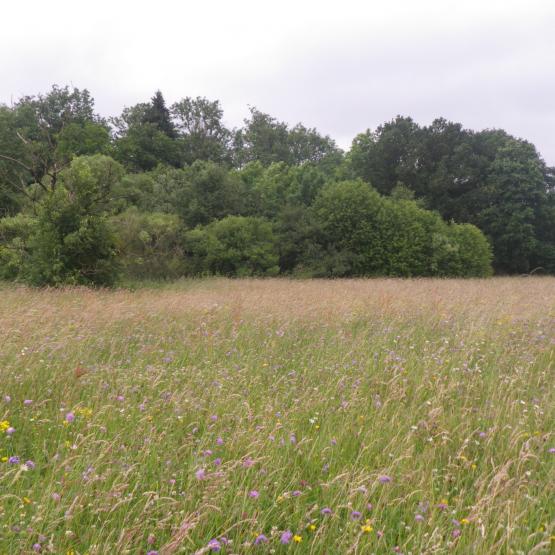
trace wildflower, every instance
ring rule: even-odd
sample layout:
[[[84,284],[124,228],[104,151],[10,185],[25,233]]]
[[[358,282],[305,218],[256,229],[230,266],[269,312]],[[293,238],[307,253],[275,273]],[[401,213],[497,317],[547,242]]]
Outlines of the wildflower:
[[[462,525],[468,525],[470,523],[469,519],[465,518],[462,518],[464,519],[460,519],[462,520],[460,521]]]
[[[295,497],[300,496],[302,492],[298,490],[296,490],[292,492],[292,496]]]
[[[214,458],[213,464],[216,466],[220,466],[222,463],[222,459],[220,458],[216,458],[215,460]]]
[[[20,460],[21,459],[17,456],[12,456],[8,459],[8,463],[13,465],[18,464],[19,464]]]
[[[65,420],[69,423],[73,422],[75,419],[75,414],[72,412],[68,412],[65,416]]]
[[[22,499],[25,504],[30,504],[32,503],[31,499],[27,497],[23,497],[23,499]]]
[[[32,548],[34,552],[38,553],[40,552],[42,547],[40,543],[37,543],[33,544]]]
[[[358,520],[362,517],[362,513],[358,511],[352,511],[350,516],[351,518],[351,520]]]
[[[7,456],[3,456],[0,460],[3,462],[7,462],[8,461],[8,457]]]
[[[440,510],[446,510],[448,506],[448,502],[447,499],[441,499],[437,506]]]
[[[249,497],[256,499],[258,498],[260,494],[259,493],[257,490],[251,490],[249,493]]]
[[[219,436],[216,440],[216,444],[219,446],[222,446],[224,444],[224,440],[220,437]]]
[[[154,544],[156,539],[154,535],[152,533],[148,535],[147,539],[147,543],[150,545]]]
[[[392,480],[393,479],[389,476],[387,475],[383,475],[378,478],[379,482],[383,484],[388,483],[390,483]]]
[[[371,511],[373,509],[373,505],[371,503],[367,503],[366,507],[368,511]]]
[[[208,542],[207,546],[210,551],[215,552],[219,552],[221,549],[221,544],[217,539],[213,539]]]
[[[280,542],[283,544],[289,544],[293,536],[292,532],[289,530],[287,530],[282,533],[280,537]]]
[[[293,541],[296,543],[301,543],[302,541],[302,537],[299,535],[294,535],[293,537]]]
[[[216,415],[211,415],[210,418],[210,420],[214,422],[218,420],[218,416]]]
[[[294,445],[297,443],[297,439],[295,434],[291,434],[290,437],[290,443]]]
[[[328,515],[332,514],[332,510],[328,507],[324,507],[321,511],[321,514],[324,515]]]
[[[552,454],[555,454],[555,447],[553,447],[549,449],[548,452]]]
[[[26,400],[25,399],[23,403],[25,406],[29,406],[32,405],[33,401],[34,400],[27,399]]]
[[[458,538],[461,534],[461,530],[459,528],[455,528],[457,529],[453,530],[452,535],[453,538]]]
[[[8,427],[6,431],[6,434],[9,436],[13,435],[15,432],[16,431],[15,428],[11,427]]]
[[[118,395],[116,398],[117,401],[122,402],[124,401],[124,396],[122,395]]]
[[[366,524],[362,526],[361,527],[361,531],[364,533],[369,533],[373,531],[373,527],[371,525],[367,524]]]
[[[242,465],[245,468],[249,468],[253,466],[254,465],[254,461],[252,458],[248,457],[247,458],[243,460]]]
[[[204,480],[206,477],[206,473],[204,468],[200,468],[202,469],[197,470],[195,474],[196,478],[199,480]]]
[[[261,534],[257,536],[254,542],[255,545],[258,545],[264,543],[268,543],[268,538],[263,534]]]
[[[147,552],[147,555],[159,555],[159,552],[154,550],[152,550]]]
[[[25,467],[29,470],[34,470],[36,466],[34,462],[31,460],[29,460],[25,462]]]
[[[5,395],[4,397],[4,401],[7,403],[11,402],[11,397],[9,395]]]
[[[62,499],[61,498],[60,494],[53,492],[55,493],[52,493],[51,497],[53,501],[58,502]]]
[[[316,525],[312,523],[313,524],[309,524],[307,528],[308,528],[309,531],[315,531],[316,529]]]
[[[416,514],[415,516],[415,520],[418,522],[423,522],[425,520],[424,516],[420,514]]]
[[[9,421],[5,420],[1,421],[0,422],[0,431],[2,432],[6,431],[10,428],[10,424]]]

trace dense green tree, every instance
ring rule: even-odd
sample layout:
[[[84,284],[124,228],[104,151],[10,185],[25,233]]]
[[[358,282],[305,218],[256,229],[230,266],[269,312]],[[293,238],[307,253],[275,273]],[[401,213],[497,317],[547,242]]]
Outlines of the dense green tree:
[[[211,161],[221,163],[227,163],[231,161],[231,154],[230,150],[232,137],[232,132],[226,128],[222,121],[223,112],[218,101],[211,101],[202,97],[186,97],[173,105],[171,109],[179,136],[183,162],[190,165],[197,160]]]
[[[234,216],[229,216],[221,220],[216,221],[203,228],[197,228],[187,233],[186,238],[186,248],[192,262],[192,273],[209,273],[228,276],[270,276],[279,274],[278,258],[276,242],[271,223],[261,218]]]

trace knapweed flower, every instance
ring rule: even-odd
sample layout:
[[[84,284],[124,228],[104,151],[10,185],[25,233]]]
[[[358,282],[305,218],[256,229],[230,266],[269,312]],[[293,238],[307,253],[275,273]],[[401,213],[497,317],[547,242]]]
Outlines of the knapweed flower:
[[[243,460],[242,465],[245,468],[249,468],[253,466],[255,464],[253,459],[249,457],[247,457],[247,458]]]
[[[40,552],[42,547],[41,544],[37,543],[36,543],[34,544],[33,544],[32,548],[34,552],[38,553]]]
[[[294,490],[291,495],[294,497],[300,496],[303,493],[299,490]]]
[[[362,513],[358,511],[352,511],[350,516],[351,520],[358,520],[362,517]]]
[[[254,541],[254,545],[260,545],[258,544],[268,543],[268,538],[263,534],[259,534]]]
[[[424,516],[420,514],[416,514],[415,516],[415,520],[418,522],[423,522],[425,520]]]
[[[216,443],[218,446],[222,446],[224,443],[224,442],[223,438],[219,437],[216,439]]]
[[[220,466],[222,463],[222,459],[220,458],[216,458],[215,460],[214,458],[213,464],[216,466]]]
[[[250,499],[251,498],[257,499],[259,496],[260,495],[258,491],[256,490],[251,490],[248,495],[249,495]]]
[[[7,427],[6,434],[9,436],[13,435],[15,432],[16,431],[15,428],[11,427],[9,427],[8,429]]]
[[[293,537],[293,533],[289,530],[287,530],[282,533],[280,537],[280,542],[283,544],[289,544],[291,540]]]
[[[548,452],[551,454],[555,454],[555,447],[551,447],[553,448],[549,448]]]
[[[217,539],[213,539],[208,542],[207,546],[210,551],[215,552],[219,552],[221,549],[221,544]]]
[[[21,463],[20,462],[20,458],[17,456],[12,456],[8,458],[8,463],[13,465]]]
[[[34,400],[27,399],[26,400],[25,399],[23,403],[25,406],[29,406],[32,405],[33,401]]]
[[[456,529],[452,531],[452,537],[454,538],[458,538],[461,534],[461,530],[457,528]]]
[[[328,515],[332,514],[332,510],[328,507],[325,507],[320,511],[322,515]]]
[[[29,470],[34,470],[36,466],[34,462],[31,460],[29,460],[25,462],[25,467]]]
[[[443,511],[444,509],[445,511],[448,507],[448,503],[447,499],[443,499],[437,504],[437,508],[438,508]]]
[[[65,416],[65,420],[70,423],[74,421],[75,419],[75,414],[72,412],[68,412]]]
[[[56,493],[52,493],[51,496],[52,500],[56,502],[58,502],[62,499],[61,498],[60,494]]]
[[[120,402],[124,401],[124,399],[125,399],[123,395],[118,395],[116,398],[116,400]]]
[[[390,483],[392,480],[393,479],[389,476],[387,475],[383,475],[378,477],[379,482],[383,484],[388,483]]]
[[[201,468],[195,472],[195,475],[198,480],[204,480],[206,477],[206,473],[204,468]]]

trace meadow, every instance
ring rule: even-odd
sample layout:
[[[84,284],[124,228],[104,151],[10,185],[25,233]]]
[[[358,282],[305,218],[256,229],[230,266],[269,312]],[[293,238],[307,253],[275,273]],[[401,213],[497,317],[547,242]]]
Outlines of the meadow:
[[[132,290],[36,289],[0,284],[0,554],[51,553],[64,555],[125,554],[281,553],[342,554],[399,553],[514,554],[553,553],[555,538],[555,278],[460,280],[191,280],[161,287]]]

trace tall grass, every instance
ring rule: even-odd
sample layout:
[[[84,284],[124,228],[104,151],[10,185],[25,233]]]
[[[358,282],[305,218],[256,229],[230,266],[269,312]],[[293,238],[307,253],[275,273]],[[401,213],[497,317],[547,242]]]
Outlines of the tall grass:
[[[104,554],[241,553],[550,553],[553,548],[555,509],[555,280],[551,278],[495,279],[487,280],[343,280],[339,281],[229,280],[196,281],[137,291],[41,290],[3,286],[0,295],[0,553]]]

